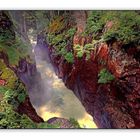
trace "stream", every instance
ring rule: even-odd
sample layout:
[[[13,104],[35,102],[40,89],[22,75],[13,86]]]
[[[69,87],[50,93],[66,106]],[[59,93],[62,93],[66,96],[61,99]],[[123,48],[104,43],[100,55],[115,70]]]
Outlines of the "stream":
[[[39,57],[35,55],[36,64],[37,70],[41,75],[42,83],[44,86],[44,93],[37,93],[38,94],[36,97],[36,92],[33,96],[30,96],[31,101],[39,116],[40,116],[46,121],[51,118],[55,117],[59,117],[68,119],[73,118],[77,120],[82,128],[96,128],[96,126],[94,122],[93,121],[92,116],[89,115],[85,110],[83,106],[78,99],[71,90],[68,89],[64,84],[62,80],[57,77],[55,73],[51,63],[47,61],[43,60]],[[36,44],[36,41],[31,38],[31,40],[30,38],[33,47],[33,51],[34,53],[34,48]],[[43,100],[43,104],[39,104],[37,103],[42,102]]]

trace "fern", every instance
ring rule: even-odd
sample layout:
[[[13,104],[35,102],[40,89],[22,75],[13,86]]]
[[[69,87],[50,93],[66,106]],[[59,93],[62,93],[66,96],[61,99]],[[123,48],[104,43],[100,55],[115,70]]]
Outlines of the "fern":
[[[66,53],[65,58],[67,61],[67,62],[72,63],[73,63],[74,59],[74,57],[72,53],[71,52],[67,52],[69,53]]]
[[[102,69],[98,75],[99,79],[98,78],[98,83],[103,84],[105,84],[110,82],[115,79],[115,78],[108,70],[104,68],[105,69]]]

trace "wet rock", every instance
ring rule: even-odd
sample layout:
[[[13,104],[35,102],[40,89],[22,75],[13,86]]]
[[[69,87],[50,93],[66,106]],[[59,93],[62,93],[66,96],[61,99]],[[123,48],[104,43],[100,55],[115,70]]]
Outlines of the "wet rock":
[[[32,105],[30,101],[29,97],[27,97],[24,102],[19,105],[17,111],[17,112],[21,114],[25,114],[32,120],[37,123],[44,122],[42,118],[38,116],[38,115]]]
[[[52,124],[53,125],[59,124],[60,128],[75,128],[75,126],[68,120],[67,119],[54,117],[54,118],[49,119],[47,122],[48,124]]]
[[[60,73],[63,80],[65,76],[67,80],[64,80],[66,86],[72,90],[73,90],[75,94],[79,99],[84,106],[87,111],[92,115],[95,122],[99,128],[137,128],[139,125],[139,112],[139,81],[139,75],[140,75],[139,71],[140,67],[139,68],[139,63],[119,49],[110,48],[107,44],[101,44],[95,54],[97,56],[88,61],[80,60],[76,59],[70,68],[66,63],[62,63],[60,58],[58,63],[58,58],[53,56],[50,51],[50,56],[52,59],[53,64],[56,69],[58,69],[58,77]],[[105,66],[116,78],[116,83],[112,84],[105,85],[98,85],[98,74],[99,70]],[[101,60],[105,62],[104,64],[98,62]],[[130,103],[133,96],[133,103]],[[132,95],[131,97],[127,95]]]

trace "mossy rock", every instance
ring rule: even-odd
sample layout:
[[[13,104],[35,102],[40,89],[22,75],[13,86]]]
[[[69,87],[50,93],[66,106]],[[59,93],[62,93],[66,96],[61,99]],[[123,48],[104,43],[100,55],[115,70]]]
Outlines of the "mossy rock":
[[[13,71],[5,65],[5,64],[1,59],[0,61],[0,67],[1,73],[0,78],[6,80],[7,81],[7,85],[6,83],[5,87],[12,88],[15,86],[15,83],[18,78],[17,77]]]
[[[28,50],[29,50],[28,46],[25,44],[23,44],[23,43],[18,37],[15,42],[11,45],[7,45],[3,43],[0,43],[0,51],[1,51],[8,55],[8,57],[10,65],[18,65],[18,62],[21,60],[19,59],[26,58],[28,56],[29,52]]]

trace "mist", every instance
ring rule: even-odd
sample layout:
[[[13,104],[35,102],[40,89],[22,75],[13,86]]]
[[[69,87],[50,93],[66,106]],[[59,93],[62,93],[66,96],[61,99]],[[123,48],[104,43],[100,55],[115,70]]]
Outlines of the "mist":
[[[44,50],[43,48],[42,50],[40,45],[39,48],[35,38],[31,38],[30,37],[33,48],[33,52],[35,55],[36,66],[39,73],[40,73],[42,81],[37,81],[42,83],[41,84],[43,88],[42,92],[37,93],[39,92],[30,93],[30,97],[31,101],[37,112],[39,116],[41,116],[45,121],[53,117],[60,117],[70,119],[68,118],[73,118],[79,121],[80,124],[85,127],[90,127],[94,128],[96,127],[91,116],[86,112],[83,106],[80,102],[78,98],[74,95],[74,93],[65,86],[62,80],[57,77],[54,70],[52,65],[47,58],[45,60],[44,57]],[[43,49],[43,53],[42,51]]]

